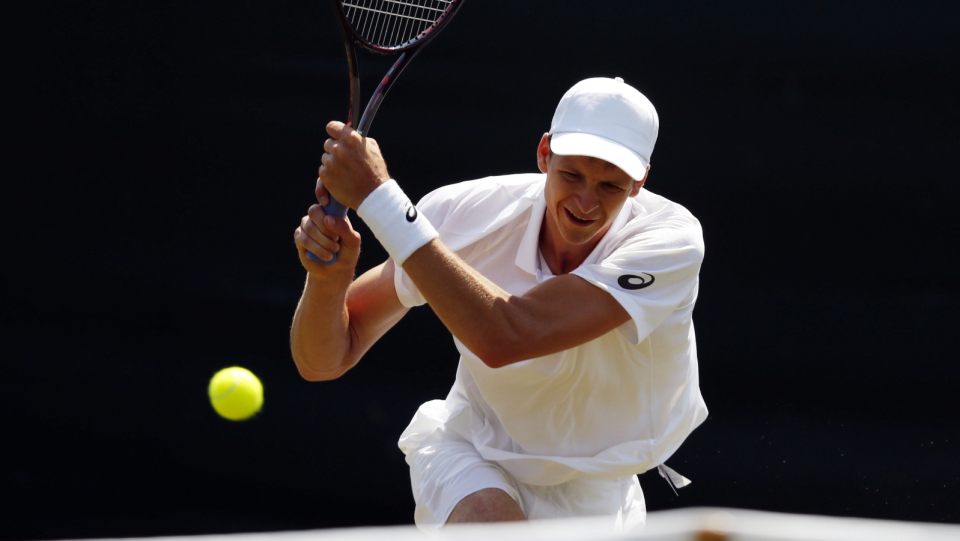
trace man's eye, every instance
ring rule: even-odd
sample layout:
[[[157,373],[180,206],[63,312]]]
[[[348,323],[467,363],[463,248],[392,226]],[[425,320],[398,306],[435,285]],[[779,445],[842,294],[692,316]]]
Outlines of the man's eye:
[[[604,185],[606,190],[610,192],[618,192],[623,191],[623,188],[615,184],[607,183],[605,184]]]

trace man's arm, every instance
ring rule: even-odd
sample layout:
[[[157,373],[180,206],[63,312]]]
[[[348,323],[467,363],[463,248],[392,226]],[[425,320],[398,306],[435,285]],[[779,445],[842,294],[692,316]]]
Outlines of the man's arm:
[[[571,348],[606,334],[628,320],[629,314],[611,295],[577,276],[561,275],[536,286],[522,296],[511,295],[467,265],[437,238],[417,250],[403,262],[403,267],[446,327],[467,347],[490,367],[498,367]],[[321,201],[330,190],[343,205],[356,209],[373,190],[390,179],[377,143],[339,122],[330,122],[326,129],[331,138],[325,142],[320,177],[322,186],[317,193]]]
[[[541,283],[520,296],[511,295],[470,267],[437,238],[418,250],[405,261],[403,267],[445,326],[472,352],[490,367],[495,368],[572,348],[599,337],[615,329],[630,319],[629,314],[613,296],[576,275],[560,275]]]
[[[294,234],[303,266],[308,270],[307,281],[295,314],[291,329],[291,352],[302,378],[313,381],[335,379],[354,366],[368,349],[409,310],[399,302],[393,283],[394,265],[390,260],[368,271],[356,280],[352,280],[359,252],[360,238],[345,218],[324,217],[321,205],[313,205]],[[333,265],[324,265],[306,258],[307,249],[325,260],[331,252],[338,251],[338,262]]]

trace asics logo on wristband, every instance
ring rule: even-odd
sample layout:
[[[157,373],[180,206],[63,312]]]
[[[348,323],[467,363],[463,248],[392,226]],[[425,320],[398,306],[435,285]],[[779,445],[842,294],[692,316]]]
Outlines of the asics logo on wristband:
[[[623,275],[618,278],[618,284],[622,289],[629,290],[637,290],[645,288],[653,284],[655,280],[654,276],[648,273],[640,273],[645,275],[647,278],[635,275]]]
[[[357,215],[362,218],[396,264],[402,266],[406,259],[417,250],[439,236],[428,219],[419,219],[419,211],[399,187],[395,180],[391,179],[374,189],[361,203],[357,208]]]

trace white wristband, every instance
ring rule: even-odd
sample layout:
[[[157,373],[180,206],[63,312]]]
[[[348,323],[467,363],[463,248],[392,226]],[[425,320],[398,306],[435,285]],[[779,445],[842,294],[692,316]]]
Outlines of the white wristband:
[[[357,213],[365,222],[397,265],[402,266],[406,259],[418,249],[440,235],[425,217],[421,216],[415,205],[409,200],[395,180],[392,179],[378,187],[365,198],[357,208]]]

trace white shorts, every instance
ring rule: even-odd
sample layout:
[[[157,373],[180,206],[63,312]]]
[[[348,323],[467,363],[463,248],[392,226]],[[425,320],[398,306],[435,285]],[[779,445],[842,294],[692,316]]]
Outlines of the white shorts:
[[[531,520],[570,517],[609,516],[611,531],[627,530],[644,524],[646,516],[645,503],[639,481],[636,475],[617,478],[603,478],[585,475],[555,486],[537,486],[520,483],[493,462],[483,459],[470,442],[457,438],[424,444],[409,456],[412,489],[416,504],[415,519],[418,528],[428,533],[434,532],[443,526],[456,505],[465,497],[484,488],[499,488],[508,493],[520,506],[527,518]]]

